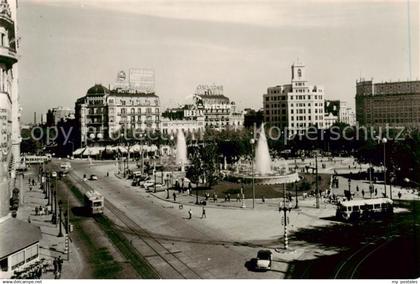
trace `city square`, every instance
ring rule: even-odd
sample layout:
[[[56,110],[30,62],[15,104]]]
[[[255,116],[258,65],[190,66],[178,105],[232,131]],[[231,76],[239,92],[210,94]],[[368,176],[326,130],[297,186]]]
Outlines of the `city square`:
[[[0,176],[0,279],[18,281],[25,279],[86,281],[96,279],[141,280],[208,279],[270,279],[295,280],[332,279],[417,281],[420,275],[420,91],[418,49],[419,1],[374,2],[302,1],[228,1],[224,3],[208,1],[99,1],[20,1],[0,0],[0,113],[1,167]]]

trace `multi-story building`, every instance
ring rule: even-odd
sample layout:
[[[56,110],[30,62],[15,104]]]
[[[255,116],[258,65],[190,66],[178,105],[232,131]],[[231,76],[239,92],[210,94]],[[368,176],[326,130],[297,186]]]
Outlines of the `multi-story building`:
[[[324,107],[325,105],[325,116],[331,114],[339,119],[336,121],[347,124],[351,126],[355,125],[355,117],[354,108],[347,103],[348,102],[337,100],[325,100]],[[329,120],[328,124],[330,124],[331,118],[331,116]]]
[[[20,122],[21,110],[19,102],[18,89],[18,71],[17,64],[18,60],[17,47],[18,49],[16,31],[17,27],[16,22],[17,2],[12,0],[9,4],[6,0],[1,0],[0,3],[0,151],[0,247],[0,279],[10,278],[15,270],[23,268],[32,264],[39,259],[39,242],[41,235],[39,228],[31,224],[14,218],[17,214],[10,215],[10,200],[12,199],[14,204],[20,204],[22,196],[16,180],[16,175],[15,171],[20,160]]]
[[[395,127],[420,128],[420,81],[389,82],[381,83],[375,83],[371,80],[367,81],[361,80],[356,83],[356,119],[359,124],[368,126],[383,127],[387,125],[391,127]]]
[[[57,125],[59,121],[64,120],[70,119],[74,119],[74,115],[75,113],[74,109],[73,109],[66,107],[59,106],[48,110],[46,116],[46,121],[47,125],[51,126],[52,125]],[[41,123],[43,119],[41,115]]]
[[[325,128],[324,121],[324,89],[320,86],[314,85],[310,85],[306,79],[305,65],[301,63],[294,63],[291,67],[291,83],[289,84],[275,86],[267,88],[267,93],[263,95],[264,121],[269,125],[278,127],[281,129],[287,128],[289,134],[304,133],[310,126],[315,126],[319,128]]]
[[[339,116],[339,122],[347,124],[351,126],[354,126],[356,123],[356,119],[355,115],[354,108],[351,106],[346,102],[342,102],[340,103]]]
[[[180,130],[185,132],[186,133],[195,133],[193,134],[203,133],[205,129],[205,121],[203,116],[199,117],[196,118],[198,119],[179,119],[161,118],[160,124],[160,128],[161,132],[165,134],[176,135],[176,133]]]
[[[334,124],[338,122],[338,116],[336,116],[332,113],[325,113],[324,116],[324,128],[326,129],[331,128]]]
[[[229,128],[239,128],[243,127],[243,120],[244,118],[243,113],[237,111],[235,103],[223,94],[223,86],[217,85],[199,85],[196,89],[194,96],[194,107],[188,110],[187,116],[203,115],[205,119],[206,128],[211,128],[219,130]]]
[[[160,104],[159,97],[153,93],[141,93],[134,90],[125,90],[120,88],[112,90],[97,84],[89,89],[84,97],[78,99],[75,108],[75,116],[80,126],[80,135],[81,145],[87,145],[89,140],[93,137],[98,140],[105,140],[114,139],[124,130],[131,130],[139,132],[155,131],[159,129],[160,113]]]

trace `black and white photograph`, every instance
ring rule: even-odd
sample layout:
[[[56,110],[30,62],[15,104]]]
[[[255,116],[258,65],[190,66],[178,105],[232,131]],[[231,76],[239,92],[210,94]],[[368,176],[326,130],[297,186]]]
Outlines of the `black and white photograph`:
[[[420,0],[0,0],[0,280],[2,284],[39,283],[62,280],[68,283],[110,279],[117,282],[162,280],[175,283],[182,278],[195,281],[270,280],[304,283],[322,279],[335,281],[358,280],[395,284],[419,282],[420,270]]]

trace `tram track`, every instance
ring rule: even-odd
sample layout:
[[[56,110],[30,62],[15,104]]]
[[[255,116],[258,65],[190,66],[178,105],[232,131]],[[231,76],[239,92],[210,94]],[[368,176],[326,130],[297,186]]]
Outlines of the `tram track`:
[[[197,279],[201,278],[200,274],[183,261],[177,254],[178,252],[173,252],[163,245],[156,236],[144,229],[122,211],[105,198],[104,207],[107,210],[125,226],[125,233],[132,235],[134,235],[144,243],[149,249],[153,251],[153,255],[143,255],[144,258],[149,259],[158,257],[166,265],[165,274],[167,275],[171,275],[170,278],[193,279]],[[84,182],[81,182],[78,176],[77,176],[72,173],[67,175],[73,184],[77,185],[83,189],[83,193],[89,190],[93,190],[92,186]],[[161,238],[164,240],[176,241],[175,239],[165,238]],[[119,226],[113,222],[114,228]],[[173,270],[168,273],[167,269]]]

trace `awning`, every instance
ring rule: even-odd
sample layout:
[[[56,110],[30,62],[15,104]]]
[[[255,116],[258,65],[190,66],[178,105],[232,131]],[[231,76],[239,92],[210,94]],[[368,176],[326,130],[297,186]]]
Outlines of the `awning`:
[[[73,155],[80,155],[84,152],[85,148],[80,148],[76,149],[73,153]]]

